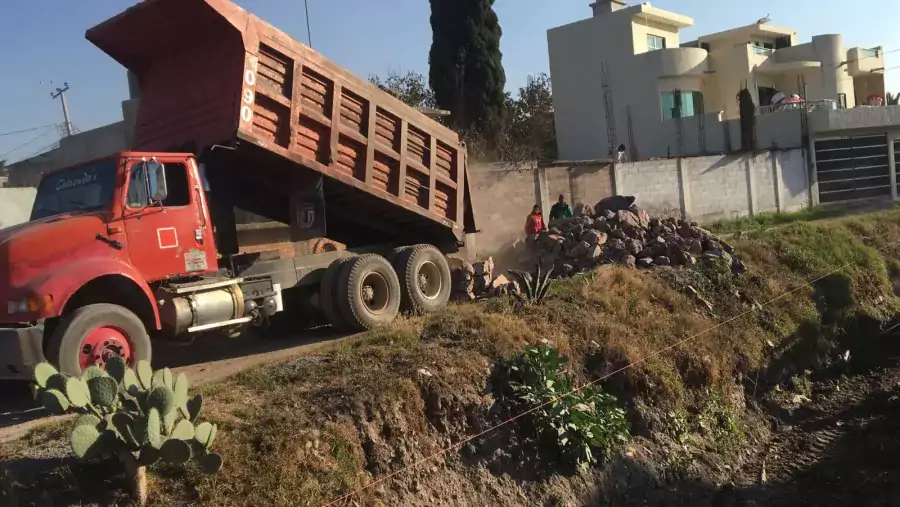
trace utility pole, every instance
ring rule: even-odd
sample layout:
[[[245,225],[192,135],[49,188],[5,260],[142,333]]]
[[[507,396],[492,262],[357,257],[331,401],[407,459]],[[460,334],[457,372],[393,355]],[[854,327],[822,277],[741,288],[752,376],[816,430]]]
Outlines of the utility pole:
[[[63,88],[57,88],[55,92],[51,92],[51,96],[53,99],[60,98],[62,106],[64,118],[64,125],[66,136],[73,136],[73,128],[70,119],[65,94],[65,92],[69,90],[69,85],[66,81]]]

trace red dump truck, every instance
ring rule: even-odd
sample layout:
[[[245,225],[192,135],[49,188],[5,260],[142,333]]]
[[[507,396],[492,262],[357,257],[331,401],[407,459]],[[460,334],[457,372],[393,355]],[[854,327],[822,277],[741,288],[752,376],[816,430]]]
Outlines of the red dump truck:
[[[43,175],[29,223],[0,231],[0,378],[23,378],[44,358],[71,374],[116,355],[130,363],[151,358],[154,339],[188,340],[195,334],[212,330],[234,332],[248,325],[264,326],[279,312],[290,321],[317,311],[333,326],[356,332],[392,321],[400,311],[436,311],[447,303],[451,287],[446,255],[458,251],[475,226],[466,171],[466,152],[458,135],[376,87],[360,79],[227,0],[146,0],[87,31],[86,38],[138,77],[140,101],[133,138],[134,150]],[[286,226],[242,227],[234,216],[240,209]]]

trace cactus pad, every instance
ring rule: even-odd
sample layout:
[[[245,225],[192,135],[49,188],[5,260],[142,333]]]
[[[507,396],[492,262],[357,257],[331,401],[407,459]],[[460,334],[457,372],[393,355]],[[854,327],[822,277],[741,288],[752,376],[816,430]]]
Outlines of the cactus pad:
[[[123,380],[127,367],[125,362],[120,356],[113,356],[108,359],[105,364],[106,372],[120,384]]]
[[[114,378],[107,376],[95,377],[88,380],[87,385],[90,392],[90,399],[94,404],[106,407],[113,407],[118,399],[118,383]]]
[[[43,388],[47,388],[47,382],[53,375],[57,375],[58,371],[53,366],[45,362],[37,364],[34,370],[34,377],[36,382],[39,387]]]
[[[176,406],[180,407],[186,404],[188,400],[188,394],[189,384],[185,373],[180,373],[174,382],[174,388],[175,402]]]
[[[140,390],[140,385],[136,373],[131,369],[126,369],[123,374],[123,377],[121,381],[122,386],[126,392],[132,396],[136,396],[136,395]]]
[[[70,444],[75,455],[79,458],[83,458],[91,451],[91,447],[97,443],[100,437],[100,433],[96,427],[88,425],[79,425],[75,427],[70,436]]]
[[[215,437],[216,429],[215,425],[211,424],[208,422],[204,422],[195,427],[195,434],[194,438],[199,442],[208,450],[212,444]]]
[[[195,432],[193,424],[189,420],[181,419],[176,425],[174,429],[170,434],[170,438],[174,439],[187,440],[193,439]]]
[[[197,458],[197,463],[201,471],[206,474],[215,474],[221,469],[223,461],[220,455],[213,453],[205,454]]]
[[[67,378],[65,392],[70,405],[79,408],[86,407],[90,401],[90,395],[85,384],[80,378]]]
[[[106,372],[98,366],[92,365],[87,368],[82,372],[81,379],[86,382],[93,378],[104,377],[108,376]]]
[[[147,440],[153,448],[158,449],[162,446],[164,440],[162,435],[160,415],[156,408],[150,408],[147,418]]]
[[[39,397],[42,405],[53,415],[63,415],[70,405],[69,402],[63,393],[54,389],[49,389],[42,392]]]
[[[138,457],[138,464],[142,466],[149,466],[155,464],[159,459],[159,451],[152,447],[146,446],[142,448]]]
[[[162,386],[158,386],[148,393],[147,400],[147,408],[156,408],[160,413],[160,415],[164,415],[173,411],[174,407],[174,394],[168,387]]]
[[[188,400],[183,410],[185,417],[189,419],[192,423],[196,421],[202,407],[203,400],[202,395],[198,394]]]
[[[147,390],[152,387],[152,380],[153,372],[149,362],[142,360],[138,362],[137,372],[137,376],[143,389]]]
[[[165,442],[160,449],[160,457],[170,464],[178,465],[183,464],[190,460],[192,455],[191,449],[188,443],[182,440],[174,439],[170,439]]]
[[[81,414],[76,420],[76,426],[84,425],[95,426],[99,425],[103,420],[92,414]]]

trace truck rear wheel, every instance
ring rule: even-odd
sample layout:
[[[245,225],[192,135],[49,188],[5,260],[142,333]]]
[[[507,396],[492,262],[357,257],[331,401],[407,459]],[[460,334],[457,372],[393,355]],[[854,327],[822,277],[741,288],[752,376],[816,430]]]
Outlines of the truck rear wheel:
[[[92,365],[105,366],[105,361],[113,356],[120,356],[131,368],[141,360],[151,361],[152,350],[149,335],[143,323],[134,313],[123,307],[111,304],[92,304],[80,308],[64,318],[54,331],[48,342],[47,358],[59,367],[60,371],[73,375],[80,375],[83,370]]]
[[[332,262],[326,270],[322,278],[320,286],[319,301],[323,314],[330,325],[337,330],[346,328],[346,323],[339,308],[338,300],[336,296],[343,291],[338,290],[339,276],[341,269],[352,258],[341,258]]]
[[[339,307],[346,322],[352,330],[363,331],[391,323],[399,313],[401,294],[399,279],[391,264],[381,255],[367,254],[350,260],[344,264],[340,272],[339,285],[343,290],[338,296]]]
[[[429,245],[417,245],[401,253],[397,258],[394,265],[400,278],[401,290],[401,310],[417,313],[428,313],[437,311],[445,307],[451,295],[451,272],[445,256],[436,247]]]

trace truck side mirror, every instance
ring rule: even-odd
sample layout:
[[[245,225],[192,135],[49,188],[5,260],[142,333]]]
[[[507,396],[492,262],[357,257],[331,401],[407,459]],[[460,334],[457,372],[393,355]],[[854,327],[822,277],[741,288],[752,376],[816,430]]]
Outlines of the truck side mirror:
[[[151,202],[160,202],[165,200],[167,196],[167,187],[165,169],[164,165],[162,163],[155,161],[146,162],[146,167],[148,175],[150,195]]]

